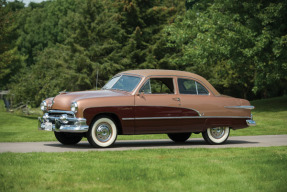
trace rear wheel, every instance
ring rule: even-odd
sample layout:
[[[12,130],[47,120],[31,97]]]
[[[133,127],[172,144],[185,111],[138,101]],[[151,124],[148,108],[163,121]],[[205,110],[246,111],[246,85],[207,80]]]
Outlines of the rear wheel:
[[[191,135],[191,133],[170,133],[172,134],[167,134],[170,139],[175,142],[185,142]]]
[[[87,138],[90,144],[94,147],[109,147],[116,141],[117,135],[117,128],[115,122],[110,117],[106,116],[101,116],[94,120],[89,129],[87,136]]]
[[[210,144],[222,144],[226,142],[229,136],[230,130],[230,128],[228,127],[217,127],[213,128],[209,128],[201,134],[206,142]]]
[[[54,132],[54,134],[57,140],[61,143],[65,145],[73,145],[78,143],[82,140],[83,136],[79,134],[75,133],[58,132]]]

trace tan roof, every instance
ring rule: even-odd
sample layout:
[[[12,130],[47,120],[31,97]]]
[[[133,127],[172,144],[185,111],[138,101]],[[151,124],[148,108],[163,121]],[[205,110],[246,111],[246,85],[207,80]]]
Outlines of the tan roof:
[[[174,76],[185,77],[189,77],[197,80],[202,83],[210,89],[212,93],[216,96],[220,95],[218,91],[204,78],[203,77],[193,73],[183,71],[171,70],[152,69],[145,69],[141,70],[132,70],[121,72],[121,74],[133,74],[140,75],[145,77],[152,76]]]

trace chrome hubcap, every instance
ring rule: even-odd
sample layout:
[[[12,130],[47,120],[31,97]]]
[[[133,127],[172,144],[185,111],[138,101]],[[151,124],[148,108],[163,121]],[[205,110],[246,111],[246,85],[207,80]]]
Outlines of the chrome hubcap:
[[[112,130],[109,124],[105,123],[103,123],[99,125],[98,126],[96,129],[96,136],[99,141],[104,142],[108,141],[111,138]]]
[[[211,131],[210,132],[212,136],[213,137],[217,139],[220,139],[225,133],[225,128],[223,127],[218,127],[216,128],[211,128]]]

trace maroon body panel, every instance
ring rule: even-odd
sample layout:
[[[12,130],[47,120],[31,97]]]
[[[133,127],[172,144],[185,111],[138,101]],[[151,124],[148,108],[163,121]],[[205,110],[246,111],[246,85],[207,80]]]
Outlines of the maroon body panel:
[[[90,125],[95,117],[102,114],[113,114],[117,116],[121,123],[122,127],[122,134],[141,134],[160,133],[183,132],[195,132],[202,131],[204,124],[204,119],[200,118],[201,119],[177,119],[183,116],[198,116],[198,113],[195,111],[183,108],[167,107],[155,106],[157,107],[147,106],[135,106],[137,107],[129,106],[117,106],[115,107],[99,107],[89,108],[84,110],[84,116],[87,120],[87,124]],[[164,117],[170,118],[172,119],[159,119]]]
[[[239,129],[248,127],[247,123],[246,122],[247,118],[207,118],[205,124],[205,129],[209,128],[218,127],[229,127],[235,130],[235,129]]]
[[[189,109],[176,107],[152,106],[135,106],[135,134],[160,133],[186,132],[196,132],[201,131],[204,127],[204,119],[200,118],[187,118],[190,117],[195,117],[199,115],[196,111]]]
[[[134,120],[126,121],[121,120],[124,118],[134,118],[134,106],[117,106],[115,107],[98,107],[88,108],[84,110],[84,118],[88,119],[87,120],[87,124],[90,125],[95,117],[98,115],[105,114],[113,114],[117,116],[121,124],[122,128],[122,134],[134,134]]]
[[[96,107],[85,109],[84,116],[87,120],[87,124],[90,125],[95,117],[102,114],[113,114],[117,116],[121,124],[122,130],[122,134],[142,134],[165,133],[195,132],[201,132],[205,130],[210,127],[223,127],[227,126],[233,129],[238,129],[248,127],[245,118],[226,118],[224,117],[220,118],[218,117],[216,118],[200,116],[197,111],[191,109],[176,107],[152,106],[117,106],[113,107]]]

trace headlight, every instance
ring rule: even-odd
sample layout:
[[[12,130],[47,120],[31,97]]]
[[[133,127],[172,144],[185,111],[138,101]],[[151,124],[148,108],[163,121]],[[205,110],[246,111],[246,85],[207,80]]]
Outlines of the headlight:
[[[54,102],[55,96],[52,100],[51,109],[53,105],[54,105],[55,101]]]
[[[77,102],[72,102],[71,105],[71,111],[75,113],[77,113],[78,109],[78,105]]]
[[[40,107],[42,111],[46,111],[47,109],[47,102],[45,100],[41,103]]]

